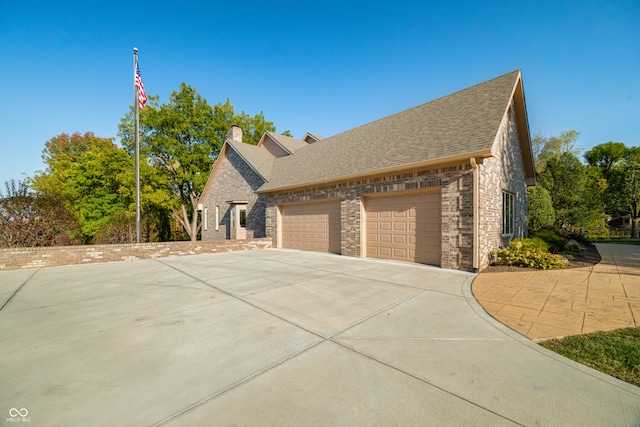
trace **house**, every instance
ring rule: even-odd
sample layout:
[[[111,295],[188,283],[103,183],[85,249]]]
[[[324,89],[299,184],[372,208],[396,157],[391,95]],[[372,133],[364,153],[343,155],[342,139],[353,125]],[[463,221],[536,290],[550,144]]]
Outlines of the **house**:
[[[628,213],[626,214],[617,212],[619,213],[614,213],[609,216],[608,223],[609,231],[612,236],[632,236],[632,215]]]
[[[241,129],[233,126],[215,164],[202,197],[204,209],[203,239],[222,239],[272,237],[275,247],[329,252],[347,256],[379,258],[436,265],[445,268],[478,271],[489,264],[491,250],[507,245],[511,239],[525,236],[527,232],[526,186],[536,184],[521,71],[517,70],[441,98],[325,139],[309,134],[299,140],[267,132],[257,146],[242,143]]]

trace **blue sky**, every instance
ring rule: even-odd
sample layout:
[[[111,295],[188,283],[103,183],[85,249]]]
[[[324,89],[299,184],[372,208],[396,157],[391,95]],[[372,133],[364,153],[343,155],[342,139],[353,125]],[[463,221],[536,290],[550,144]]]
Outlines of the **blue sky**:
[[[594,1],[384,1],[233,1],[179,2],[138,1],[76,2],[0,0],[0,189],[4,191],[4,180],[25,178],[44,168],[40,155],[46,141],[57,134],[90,131],[101,137],[116,137],[118,124],[133,101],[132,61],[133,47],[139,48],[141,74],[148,94],[159,95],[162,103],[184,82],[192,86],[212,105],[230,99],[236,110],[254,114],[260,111],[281,131],[289,130],[300,139],[307,131],[327,137],[515,70],[522,68],[531,134],[556,135],[571,128],[582,132],[577,144],[585,149],[613,139],[631,146],[640,145],[640,3],[636,0]]]

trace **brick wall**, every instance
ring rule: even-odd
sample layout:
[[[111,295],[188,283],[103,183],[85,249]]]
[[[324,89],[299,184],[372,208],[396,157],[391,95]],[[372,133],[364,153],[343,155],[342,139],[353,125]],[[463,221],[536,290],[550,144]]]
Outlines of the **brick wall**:
[[[164,257],[247,250],[263,249],[272,247],[271,239],[262,238],[245,240],[223,241],[171,242],[132,244],[69,246],[29,248],[6,248],[0,249],[0,270],[5,270],[91,263],[117,261],[124,261]]]
[[[468,270],[472,269],[473,209],[473,177],[470,164],[462,163],[445,167],[409,171],[396,174],[385,175],[296,191],[278,193],[269,195],[266,210],[266,234],[274,237],[274,245],[278,246],[277,206],[282,204],[315,201],[337,198],[341,199],[341,255],[360,257],[363,251],[361,246],[362,198],[367,195],[436,188],[441,190],[443,219],[442,223],[441,266],[445,268]]]
[[[488,266],[491,250],[507,246],[512,239],[527,236],[527,200],[525,174],[518,136],[515,111],[511,108],[502,122],[492,150],[494,157],[486,159],[480,167],[480,231],[479,266],[480,270]],[[515,218],[513,235],[502,235],[502,228],[502,194],[504,190],[514,194],[515,207],[514,212]]]
[[[225,157],[221,158],[221,162],[210,190],[202,202],[203,206],[207,208],[207,219],[206,230],[203,223],[202,240],[222,240],[231,238],[230,229],[230,206],[227,202],[237,195],[245,195],[248,202],[247,209],[247,222],[246,226],[247,238],[260,238],[265,237],[265,213],[266,199],[264,195],[258,195],[254,192],[264,184],[264,180],[229,146]],[[216,205],[219,210],[219,219],[218,230],[216,230],[215,217]]]

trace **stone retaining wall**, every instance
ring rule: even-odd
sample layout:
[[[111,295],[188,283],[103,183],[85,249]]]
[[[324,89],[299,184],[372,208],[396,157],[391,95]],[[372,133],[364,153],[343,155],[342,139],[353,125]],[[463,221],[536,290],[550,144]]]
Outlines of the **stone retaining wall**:
[[[223,252],[272,248],[272,238],[262,238],[260,239],[183,242],[164,242],[133,244],[94,245],[26,248],[6,248],[0,249],[0,270],[6,270],[104,262],[132,260]]]

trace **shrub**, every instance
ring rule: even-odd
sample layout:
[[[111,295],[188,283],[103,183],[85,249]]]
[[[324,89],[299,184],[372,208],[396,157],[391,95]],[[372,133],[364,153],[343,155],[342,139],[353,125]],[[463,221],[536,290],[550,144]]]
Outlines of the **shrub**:
[[[581,244],[581,245],[586,246],[593,242],[594,239],[593,239],[589,237],[585,234],[578,232],[572,232],[568,234],[568,238],[576,241]]]
[[[518,239],[511,241],[508,248],[496,250],[491,252],[497,259],[496,263],[504,265],[527,267],[540,269],[561,268],[566,267],[565,261],[558,256],[548,252],[549,245],[543,240],[539,238],[526,238],[524,239]]]
[[[536,237],[541,239],[548,243],[549,247],[549,251],[553,253],[557,253],[563,250],[567,239],[564,234],[561,230],[549,229],[543,229],[533,234],[532,237]]]
[[[565,246],[564,255],[567,259],[572,260],[576,258],[577,256],[581,256],[586,247],[574,240],[569,240]]]

